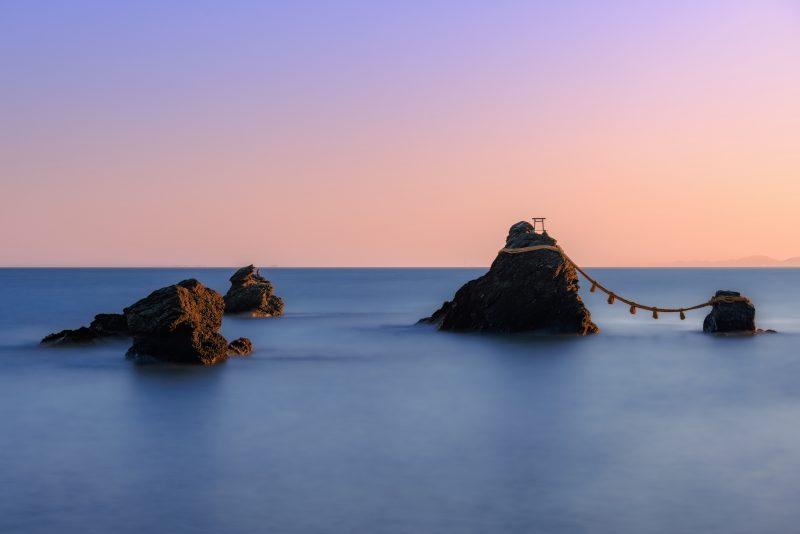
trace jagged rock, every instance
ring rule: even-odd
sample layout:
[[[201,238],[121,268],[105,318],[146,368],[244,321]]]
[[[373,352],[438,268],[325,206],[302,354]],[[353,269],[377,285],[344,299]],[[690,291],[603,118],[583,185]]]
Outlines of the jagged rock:
[[[41,344],[64,346],[85,344],[93,342],[98,338],[97,332],[88,327],[82,327],[73,330],[69,329],[63,330],[59,332],[50,334],[43,338]]]
[[[584,335],[599,332],[598,328],[591,320],[591,316],[578,294],[578,277],[574,268],[557,251],[539,250],[517,254],[499,253],[486,274],[467,283],[458,290],[452,301],[445,302],[441,308],[420,322],[436,324],[440,330],[506,332],[539,331],[548,333]],[[546,233],[536,234],[532,225],[523,221],[510,227],[505,248],[521,248],[539,245],[555,245],[556,241]]]
[[[252,343],[250,339],[242,337],[234,340],[229,343],[228,348],[229,353],[233,355],[246,356],[252,353],[253,348]]]
[[[254,317],[277,317],[283,313],[284,304],[281,298],[274,295],[272,284],[261,275],[259,271],[252,265],[238,269],[230,279],[231,286],[224,298],[225,304],[225,313],[247,313]]]
[[[128,351],[128,357],[149,357],[157,360],[180,363],[214,364],[226,359],[228,354],[228,342],[219,332],[225,303],[219,293],[206,287],[194,278],[155,291],[124,310],[128,328],[133,338],[133,344]]]
[[[707,333],[755,333],[755,308],[749,300],[744,300],[736,302],[724,302],[718,301],[713,304],[711,312],[705,317],[703,325],[703,331]],[[715,297],[741,297],[740,292],[721,290],[716,292]]]
[[[73,330],[69,329],[51,334],[42,339],[41,344],[62,346],[86,344],[91,343],[101,338],[123,336],[127,335],[127,324],[125,316],[121,314],[98,314],[88,327],[83,327]]]

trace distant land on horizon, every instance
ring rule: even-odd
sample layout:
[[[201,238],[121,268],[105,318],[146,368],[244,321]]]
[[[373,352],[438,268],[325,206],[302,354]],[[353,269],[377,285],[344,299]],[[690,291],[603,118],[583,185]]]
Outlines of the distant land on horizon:
[[[665,266],[672,267],[800,267],[800,256],[793,257],[783,260],[779,260],[763,255],[753,255],[735,259],[711,261],[694,260],[690,261],[678,261],[669,263]]]

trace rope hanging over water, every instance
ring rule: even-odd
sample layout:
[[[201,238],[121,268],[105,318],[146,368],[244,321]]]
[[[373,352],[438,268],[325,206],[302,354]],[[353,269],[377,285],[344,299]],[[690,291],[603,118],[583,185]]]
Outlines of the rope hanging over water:
[[[608,289],[589,275],[570,258],[566,254],[561,247],[554,245],[539,245],[530,247],[514,248],[502,248],[499,253],[517,254],[543,250],[553,251],[559,253],[565,261],[572,265],[578,272],[592,284],[590,292],[594,293],[598,289],[608,295],[607,304],[614,304],[617,300],[628,305],[631,314],[635,314],[637,309],[651,311],[653,319],[659,319],[659,313],[679,313],[680,319],[685,320],[685,312],[694,310],[713,305],[720,302],[726,303],[745,302],[750,302],[748,298],[740,296],[715,296],[703,303],[688,307],[678,308],[666,308],[644,305],[623,297]]]

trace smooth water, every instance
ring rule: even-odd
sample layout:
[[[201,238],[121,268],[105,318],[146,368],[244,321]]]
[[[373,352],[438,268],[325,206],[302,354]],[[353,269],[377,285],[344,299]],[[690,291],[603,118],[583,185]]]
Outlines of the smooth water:
[[[33,533],[223,533],[689,533],[788,533],[800,530],[800,289],[800,270],[592,270],[609,288],[646,303],[681,306],[706,300],[717,289],[739,289],[755,301],[759,326],[780,330],[779,334],[724,339],[700,334],[704,311],[654,321],[644,312],[632,317],[623,305],[607,306],[602,295],[583,295],[603,333],[588,338],[451,334],[413,325],[481,270],[458,269],[378,270],[277,269],[265,272],[287,304],[285,317],[275,319],[226,318],[222,332],[228,337],[249,336],[256,346],[253,355],[208,368],[132,364],[123,358],[127,342],[111,342],[80,349],[39,348],[38,340],[51,331],[87,324],[96,312],[115,312],[154,289],[193,276],[224,293],[231,270],[202,269],[30,270],[4,269],[0,279],[0,532]]]

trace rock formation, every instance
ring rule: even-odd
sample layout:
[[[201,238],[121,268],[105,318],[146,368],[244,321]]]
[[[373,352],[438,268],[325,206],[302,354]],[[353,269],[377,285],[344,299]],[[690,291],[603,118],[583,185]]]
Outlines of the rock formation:
[[[83,327],[73,330],[64,330],[47,336],[40,342],[44,344],[61,346],[85,344],[91,343],[101,338],[110,337],[128,336],[126,317],[121,314],[98,314],[88,327]]]
[[[283,313],[284,304],[281,298],[273,294],[273,287],[269,280],[263,277],[253,264],[238,270],[230,277],[231,286],[224,298],[225,306],[225,313],[246,313],[254,317],[277,317]]]
[[[461,286],[452,301],[445,302],[441,308],[420,322],[436,324],[440,330],[504,332],[540,331],[548,333],[586,335],[599,331],[578,294],[578,276],[573,266],[564,260],[558,251],[538,250],[517,254],[499,253],[486,274]],[[504,248],[515,249],[541,245],[555,245],[557,241],[545,233],[537,234],[532,225],[524,221],[511,226]]]
[[[86,326],[75,329],[66,329],[59,332],[49,334],[41,340],[41,344],[62,346],[86,344],[94,342],[99,338],[98,333]]]
[[[703,325],[703,331],[707,333],[756,333],[754,318],[755,318],[755,309],[752,303],[748,300],[739,300],[734,302],[716,301],[713,305],[711,312],[705,317]],[[740,292],[720,290],[716,292],[715,297],[741,297]]]
[[[129,336],[133,338],[133,343],[127,353],[128,357],[180,363],[214,364],[224,360],[230,355],[249,355],[252,351],[252,342],[246,338],[239,338],[229,343],[219,332],[226,303],[220,294],[194,279],[190,279],[155,291],[145,298],[124,309],[123,314],[97,314],[89,327],[61,331],[48,335],[42,340],[42,344],[61,346],[91,343],[101,338]],[[255,272],[249,279],[246,273],[239,277],[234,276],[241,287],[268,287],[269,298],[276,299],[282,309],[282,302],[271,294],[271,285]]]
[[[252,353],[253,347],[252,342],[247,338],[241,337],[243,338],[238,338],[230,342],[228,346],[228,350],[231,355],[242,356],[246,356]]]
[[[224,308],[223,298],[215,291],[206,287],[194,278],[155,291],[124,310],[129,331],[133,339],[133,344],[128,351],[128,357],[147,357],[162,361],[181,363],[214,364],[226,359],[228,355],[228,342],[218,331],[221,325]]]

